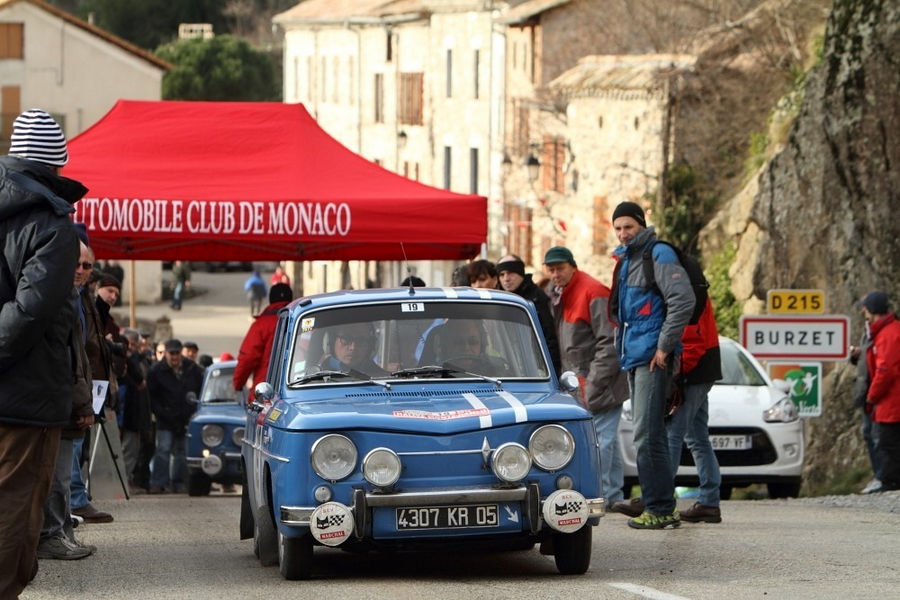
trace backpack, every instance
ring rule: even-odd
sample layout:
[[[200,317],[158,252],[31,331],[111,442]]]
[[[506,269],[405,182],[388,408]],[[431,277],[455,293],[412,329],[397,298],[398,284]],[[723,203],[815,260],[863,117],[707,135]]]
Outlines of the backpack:
[[[643,265],[643,272],[649,288],[653,289],[657,294],[662,295],[655,279],[652,254],[653,247],[658,243],[666,244],[675,252],[679,262],[688,275],[695,297],[695,303],[689,324],[697,324],[705,308],[708,297],[709,284],[698,261],[693,256],[686,254],[670,243],[659,240],[644,248],[642,255]]]

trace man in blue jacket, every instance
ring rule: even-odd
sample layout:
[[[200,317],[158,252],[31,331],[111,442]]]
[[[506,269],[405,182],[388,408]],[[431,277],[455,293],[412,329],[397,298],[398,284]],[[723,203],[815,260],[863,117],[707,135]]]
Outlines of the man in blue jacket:
[[[74,303],[73,278],[80,251],[75,228],[69,217],[75,204],[87,190],[82,184],[57,174],[68,159],[66,139],[59,125],[44,111],[32,109],[14,119],[9,156],[0,158],[0,290],[0,566],[0,598],[16,598],[37,571],[36,551],[43,518],[43,507],[49,493],[62,427],[69,423],[76,378],[73,338],[77,316]]]
[[[634,202],[622,202],[613,210],[613,226],[620,244],[613,253],[618,261],[614,274],[609,315],[617,326],[616,343],[621,368],[628,373],[634,421],[634,441],[637,453],[638,475],[646,510],[639,516],[628,520],[629,527],[642,529],[662,529],[680,526],[680,518],[676,508],[666,429],[664,420],[668,386],[674,374],[674,362],[680,352],[682,334],[693,313],[695,298],[689,278],[673,249],[669,245],[657,243],[654,227],[647,227],[643,210]],[[652,246],[653,272],[657,287],[651,287],[645,277],[643,266],[643,250]]]

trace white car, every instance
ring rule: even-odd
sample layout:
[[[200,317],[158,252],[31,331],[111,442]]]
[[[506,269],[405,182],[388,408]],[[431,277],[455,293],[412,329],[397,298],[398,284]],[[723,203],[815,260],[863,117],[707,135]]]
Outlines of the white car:
[[[720,467],[722,478],[721,499],[730,499],[732,488],[765,483],[771,498],[797,497],[801,486],[804,455],[804,424],[795,405],[787,394],[788,386],[784,381],[770,379],[765,370],[747,350],[731,339],[720,337],[723,378],[714,384],[709,394],[709,433]],[[624,405],[618,432],[623,459],[626,498],[632,486],[638,484],[631,404],[629,399]],[[680,486],[698,486],[698,481],[693,459],[686,447],[682,445],[682,453],[675,483]]]

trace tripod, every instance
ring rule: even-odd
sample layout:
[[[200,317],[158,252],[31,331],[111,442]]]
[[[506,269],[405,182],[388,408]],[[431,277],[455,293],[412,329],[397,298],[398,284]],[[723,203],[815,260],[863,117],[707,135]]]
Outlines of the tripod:
[[[126,500],[130,500],[128,489],[118,464],[119,455],[115,453],[112,444],[105,427],[106,418],[104,414],[97,415],[97,419],[111,457],[112,461]],[[88,490],[89,496],[92,483],[92,478],[90,474],[94,464],[97,450],[100,445],[95,442],[91,450],[91,455],[88,470]]]

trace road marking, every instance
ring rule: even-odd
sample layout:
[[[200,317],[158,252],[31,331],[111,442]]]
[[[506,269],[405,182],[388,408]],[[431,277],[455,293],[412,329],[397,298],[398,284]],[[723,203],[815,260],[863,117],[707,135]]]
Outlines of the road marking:
[[[634,584],[621,582],[609,582],[609,586],[629,592],[636,595],[653,600],[689,600],[688,598],[681,596],[660,591],[646,586],[642,586]]]

